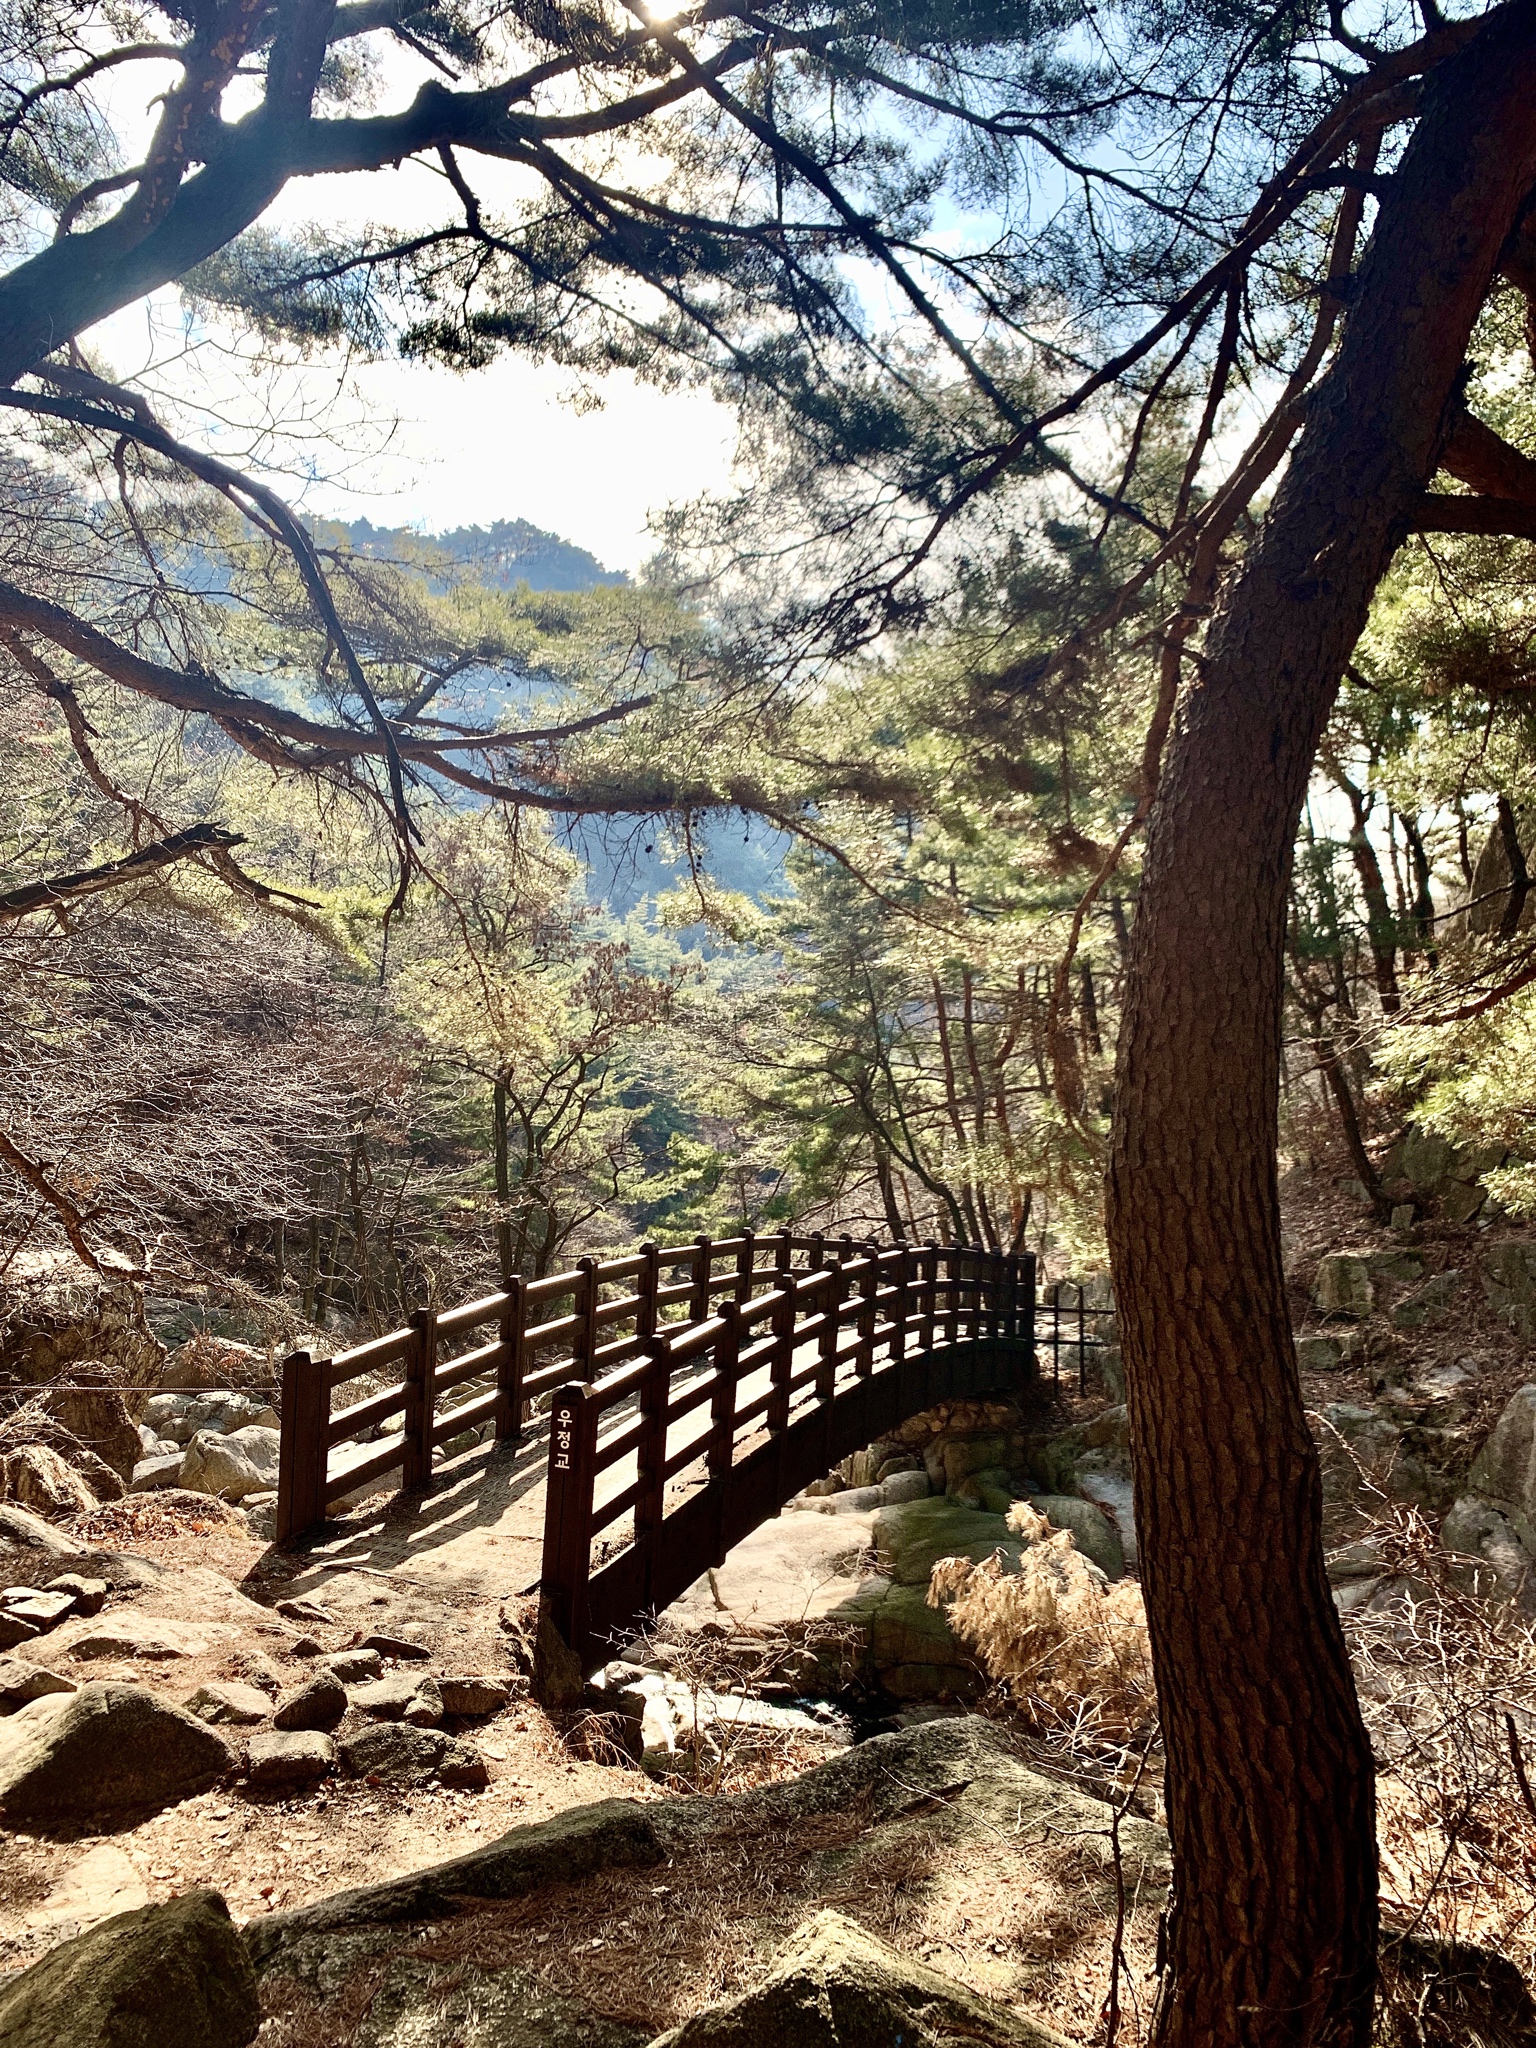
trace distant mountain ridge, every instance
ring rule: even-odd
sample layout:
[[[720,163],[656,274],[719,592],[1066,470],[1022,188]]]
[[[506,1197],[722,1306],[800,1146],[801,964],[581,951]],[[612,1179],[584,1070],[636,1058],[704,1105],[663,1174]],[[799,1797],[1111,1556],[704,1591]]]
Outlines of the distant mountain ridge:
[[[509,589],[522,582],[535,591],[576,592],[607,584],[627,584],[626,572],[608,570],[588,551],[524,519],[498,520],[489,527],[463,526],[444,533],[424,534],[413,529],[377,527],[367,519],[336,523],[360,555],[385,556],[409,543],[427,541],[473,571],[488,586]]]

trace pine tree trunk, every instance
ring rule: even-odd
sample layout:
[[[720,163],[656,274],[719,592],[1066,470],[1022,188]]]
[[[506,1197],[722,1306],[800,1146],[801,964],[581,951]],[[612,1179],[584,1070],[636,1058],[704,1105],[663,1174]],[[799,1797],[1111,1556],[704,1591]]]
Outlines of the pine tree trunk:
[[[1122,1032],[1110,1188],[1110,1229],[1126,1359],[1142,1563],[1166,1743],[1176,1891],[1158,2036],[1163,2048],[1363,2044],[1368,2037],[1376,1928],[1373,1766],[1323,1565],[1318,1463],[1302,1410],[1283,1285],[1275,1162],[1284,946],[1291,853],[1307,781],[1340,675],[1440,451],[1443,421],[1501,245],[1536,178],[1536,0],[1519,0],[1427,84],[1419,127],[1385,198],[1336,363],[1318,395],[1262,535],[1223,596],[1172,739],[1149,838]]]

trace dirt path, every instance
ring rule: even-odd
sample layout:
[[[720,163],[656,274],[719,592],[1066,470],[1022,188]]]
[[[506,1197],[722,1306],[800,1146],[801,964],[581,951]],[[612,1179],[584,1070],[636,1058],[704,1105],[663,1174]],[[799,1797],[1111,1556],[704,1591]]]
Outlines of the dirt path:
[[[541,1569],[548,1439],[541,1432],[520,1446],[490,1445],[466,1453],[435,1470],[429,1489],[417,1495],[390,1495],[343,1519],[290,1555],[271,1554],[261,1575],[264,1587],[282,1580],[292,1595],[309,1595],[340,1611],[371,1604],[378,1586],[390,1584],[404,1613],[419,1594],[435,1604],[469,1595],[479,1601],[518,1601],[535,1588]]]

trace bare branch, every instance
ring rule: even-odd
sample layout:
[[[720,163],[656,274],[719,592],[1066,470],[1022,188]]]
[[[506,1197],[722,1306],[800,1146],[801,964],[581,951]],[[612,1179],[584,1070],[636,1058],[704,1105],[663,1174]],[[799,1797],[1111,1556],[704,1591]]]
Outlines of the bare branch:
[[[230,848],[244,843],[243,836],[206,823],[195,825],[116,860],[91,868],[57,876],[0,894],[0,917],[15,917],[38,909],[54,910],[71,901],[129,883],[212,848]]]

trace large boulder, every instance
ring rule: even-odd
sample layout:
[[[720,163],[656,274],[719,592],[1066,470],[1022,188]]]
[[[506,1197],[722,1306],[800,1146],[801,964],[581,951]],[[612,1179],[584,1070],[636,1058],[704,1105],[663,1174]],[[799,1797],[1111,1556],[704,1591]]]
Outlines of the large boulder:
[[[125,1392],[116,1383],[116,1370],[100,1361],[83,1361],[69,1368],[69,1386],[48,1388],[40,1397],[40,1405],[89,1451],[126,1482],[143,1452],[137,1426],[130,1414]]]
[[[0,1724],[0,1806],[8,1826],[44,1834],[105,1816],[133,1814],[166,1807],[207,1788],[230,1769],[233,1759],[226,1742],[201,1720],[134,1685],[96,1682],[71,1693],[37,1700]]]
[[[271,1717],[273,1709],[272,1701],[264,1692],[253,1685],[233,1680],[218,1680],[201,1686],[183,1703],[187,1711],[210,1725],[252,1726],[261,1724]]]
[[[1469,1492],[1516,1512],[1536,1526],[1536,1384],[1528,1383],[1512,1394],[1491,1434],[1473,1461],[1468,1482]]]
[[[80,1540],[55,1528],[43,1517],[16,1504],[0,1504],[0,1544],[17,1550],[37,1552],[48,1558],[73,1560],[83,1555],[102,1555],[81,1544]]]
[[[359,2048],[539,2048],[648,2048],[654,2031],[605,2018],[581,1999],[554,1992],[531,1970],[458,1958],[437,1961],[429,1954],[395,1953],[382,1965],[375,1959],[393,1945],[388,1938],[367,1931],[338,1938],[319,1937],[293,1947],[273,1974],[286,1979],[282,2008],[289,2026],[309,1994],[319,2028],[324,2028],[337,2007],[337,1984],[355,1957],[357,1997],[367,1996],[366,2011],[351,2041]]]
[[[1367,1257],[1355,1253],[1338,1252],[1327,1254],[1319,1261],[1314,1283],[1314,1300],[1319,1310],[1326,1314],[1360,1318],[1370,1314],[1374,1305],[1374,1289]]]
[[[1507,1958],[1471,1944],[1388,1933],[1380,1945],[1377,2020],[1373,2038],[1376,2048],[1536,2048],[1536,2002],[1519,1968]]]
[[[483,1717],[495,1714],[510,1704],[515,1696],[513,1683],[503,1676],[444,1676],[436,1681],[444,1714],[456,1717]]]
[[[1000,1547],[1016,1562],[1021,1548],[1001,1515],[982,1512],[940,1495],[885,1507],[874,1516],[873,1541],[881,1571],[899,1585],[926,1587],[934,1565],[941,1557],[962,1556],[978,1562]]]
[[[1113,1581],[1123,1578],[1125,1570],[1124,1551],[1119,1533],[1099,1506],[1091,1500],[1057,1495],[1031,1495],[1030,1502],[1037,1512],[1045,1515],[1054,1528],[1070,1530],[1077,1549]]]
[[[61,1517],[90,1511],[100,1505],[102,1495],[90,1485],[84,1473],[55,1448],[33,1441],[0,1458],[0,1498],[15,1501],[49,1517]],[[123,1488],[118,1480],[115,1491],[120,1495]]]
[[[1443,1136],[1412,1124],[1388,1160],[1410,1183],[1417,1194],[1433,1199],[1454,1175],[1457,1159],[1456,1148]]]
[[[0,1987],[0,2048],[243,2048],[254,2036],[261,2020],[255,1974],[249,1955],[219,1893],[197,1889],[172,1900],[114,1916],[59,1947]]]
[[[263,1916],[246,1927],[246,1937],[258,1970],[265,1972],[297,1940],[329,1936],[356,1927],[400,1924],[460,1913],[466,1901],[513,1899],[552,1884],[576,1883],[598,1871],[626,1867],[656,1867],[671,1853],[671,1840],[662,1834],[653,1805],[609,1798],[589,1806],[569,1809],[544,1821],[516,1827],[494,1841],[446,1862],[363,1888],[334,1894],[311,1905]],[[383,1724],[365,1732],[370,1739],[423,1734],[398,1724]]]
[[[997,1468],[1006,1468],[1010,1454],[1009,1440],[999,1433],[984,1433],[978,1435],[941,1441],[936,1447],[942,1461],[942,1481],[945,1491],[952,1493],[971,1475]]]
[[[349,1737],[340,1744],[340,1758],[348,1773],[392,1785],[426,1784],[438,1771],[446,1755],[449,1739],[440,1731],[398,1721],[375,1724]]]
[[[144,1402],[159,1382],[167,1353],[150,1331],[145,1316],[142,1289],[128,1282],[109,1283],[72,1261],[62,1261],[55,1278],[33,1288],[11,1304],[0,1339],[0,1374],[34,1386],[74,1377],[77,1365],[108,1369],[124,1395],[131,1419],[138,1420]]]
[[[1062,2037],[891,1948],[856,1923],[825,1909],[797,1929],[762,1983],[744,1995],[696,2015],[658,2039],[652,2048],[890,2048],[910,2042],[913,2048],[935,2048],[945,2040],[987,2045],[991,2048],[1067,2048]]]
[[[1536,1243],[1519,1240],[1509,1240],[1487,1247],[1483,1257],[1483,1274],[1485,1293],[1491,1306],[1508,1325],[1527,1341],[1536,1336]]]
[[[179,1488],[184,1454],[180,1449],[173,1449],[169,1452],[148,1456],[135,1465],[128,1487],[130,1493],[161,1491]]]
[[[986,1687],[975,1658],[954,1639],[945,1611],[928,1606],[926,1588],[918,1586],[892,1586],[870,1618],[870,1658],[882,1687],[895,1698],[921,1701],[944,1697],[971,1697]]]
[[[76,1682],[39,1665],[16,1658],[0,1656],[0,1716],[9,1716],[34,1700],[51,1695],[65,1695],[79,1690]]]
[[[1530,1528],[1522,1516],[1515,1521],[1488,1502],[1472,1495],[1457,1499],[1442,1521],[1440,1539],[1444,1548],[1454,1556],[1470,1561],[1467,1568],[1454,1574],[1480,1595],[1514,1601],[1529,1609],[1536,1605],[1536,1558],[1522,1538],[1522,1529]]]
[[[334,1769],[335,1747],[329,1735],[316,1730],[264,1732],[251,1737],[248,1756],[249,1783],[256,1789],[288,1788],[312,1783]]]
[[[378,1720],[404,1720],[421,1727],[434,1727],[441,1722],[445,1710],[441,1693],[435,1681],[425,1672],[394,1672],[372,1683],[355,1687],[351,1694],[351,1704]],[[348,1695],[343,1691],[343,1712]]]
[[[278,1484],[279,1431],[251,1424],[227,1434],[202,1429],[192,1437],[182,1458],[179,1480],[180,1487],[237,1501],[250,1494],[269,1491]]]
[[[1435,1203],[1440,1213],[1452,1222],[1466,1222],[1483,1204],[1487,1196],[1480,1177],[1503,1163],[1508,1149],[1500,1143],[1481,1146],[1457,1146],[1441,1135],[1412,1125],[1383,1161],[1383,1176],[1390,1180],[1406,1179],[1418,1197]]]
[[[320,1669],[296,1691],[281,1701],[273,1716],[274,1728],[283,1731],[332,1731],[343,1718],[348,1708],[348,1694],[342,1682],[329,1670]]]

